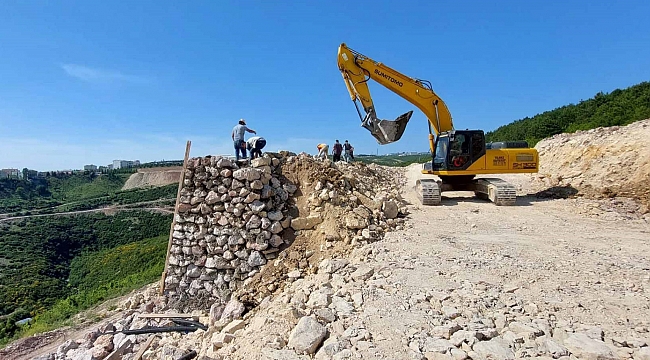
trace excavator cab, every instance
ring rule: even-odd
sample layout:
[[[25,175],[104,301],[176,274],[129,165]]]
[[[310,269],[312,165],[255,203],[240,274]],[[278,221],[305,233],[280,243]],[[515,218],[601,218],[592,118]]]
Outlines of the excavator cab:
[[[379,144],[383,145],[397,141],[401,138],[412,115],[413,110],[401,115],[394,121],[378,119],[373,111],[368,113],[362,121],[362,127],[366,128],[378,142]]]
[[[486,150],[484,132],[481,130],[456,130],[442,133],[436,138],[435,150],[431,167],[433,171],[442,170],[452,171],[455,170],[465,170],[473,163],[484,155]]]

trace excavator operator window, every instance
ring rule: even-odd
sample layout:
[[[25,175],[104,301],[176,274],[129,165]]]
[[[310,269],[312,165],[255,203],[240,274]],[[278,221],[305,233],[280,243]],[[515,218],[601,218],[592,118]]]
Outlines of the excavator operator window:
[[[467,152],[466,147],[467,143],[465,139],[465,135],[456,133],[454,138],[451,143],[451,149],[450,153],[452,156],[461,155],[465,152],[466,153]]]
[[[449,168],[456,169],[464,169],[470,160],[470,138],[464,134],[456,132],[454,139],[450,145],[450,149]]]
[[[485,154],[485,142],[484,135],[482,131],[478,131],[473,133],[471,138],[472,154],[471,153],[472,158],[472,162],[477,160]]]
[[[438,137],[436,144],[435,155],[433,160],[434,164],[434,169],[446,169],[446,161],[448,153],[449,141],[449,137]]]

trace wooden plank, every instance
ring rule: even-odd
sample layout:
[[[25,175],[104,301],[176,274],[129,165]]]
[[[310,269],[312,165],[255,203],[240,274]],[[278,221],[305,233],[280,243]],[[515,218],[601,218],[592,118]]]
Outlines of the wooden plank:
[[[150,335],[149,337],[141,346],[133,359],[134,360],[141,360],[142,357],[144,353],[148,348],[151,344],[156,336],[157,335]]]
[[[123,353],[127,347],[131,345],[131,340],[127,339],[126,339],[120,347],[118,348],[104,359],[105,360],[118,360],[122,358]]]
[[[186,149],[184,158],[183,167],[180,175],[179,186],[178,186],[176,202],[174,210],[174,216],[170,227],[168,247],[166,257],[165,265],[164,270],[161,277],[160,290],[160,295],[164,294],[165,281],[167,274],[169,262],[170,253],[173,239],[173,235],[174,227],[176,224],[176,215],[178,215],[178,209],[180,202],[180,194],[184,184],[185,174],[187,168],[187,164],[191,146],[191,141],[187,140]]]

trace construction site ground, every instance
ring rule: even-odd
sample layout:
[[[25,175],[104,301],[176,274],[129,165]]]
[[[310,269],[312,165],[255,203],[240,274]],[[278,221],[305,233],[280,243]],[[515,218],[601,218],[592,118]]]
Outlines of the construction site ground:
[[[497,206],[467,193],[443,193],[442,206],[421,206],[414,191],[415,180],[421,177],[419,164],[404,168],[383,168],[394,174],[395,184],[404,183],[401,193],[408,209],[404,224],[377,241],[366,244],[349,244],[339,241],[331,255],[344,260],[347,266],[328,266],[292,279],[281,275],[267,299],[244,315],[245,326],[235,332],[231,342],[211,351],[212,332],[162,338],[151,347],[192,350],[215,359],[307,359],[313,357],[292,351],[290,337],[301,317],[323,314],[318,304],[325,298],[311,297],[314,293],[332,289],[323,305],[338,314],[327,322],[326,340],[316,350],[316,359],[504,359],[525,357],[571,359],[650,359],[650,219],[647,182],[637,181],[634,198],[617,197],[610,191],[583,192],[579,185],[591,180],[587,165],[569,181],[558,178],[568,170],[528,175],[502,175],[498,176],[516,185],[518,192],[517,205],[509,207]],[[46,348],[36,349],[29,345],[49,343],[25,339],[0,351],[0,359],[27,359],[56,350],[65,338],[59,334]],[[129,315],[128,306],[117,306],[114,310],[95,311],[109,319]],[[627,156],[631,152],[642,155],[640,141],[639,146],[626,152],[611,152],[601,161],[610,161],[613,156]],[[569,155],[547,151],[541,154],[547,163],[553,157]],[[319,258],[309,258],[310,265],[327,258],[317,252]],[[567,142],[562,136],[548,140],[563,144]],[[638,173],[647,170],[646,152],[642,169],[633,169]],[[594,136],[616,130],[610,130],[589,131]],[[85,330],[69,330],[74,339]],[[634,126],[649,129],[647,120]],[[576,169],[577,160],[571,160],[570,170]],[[98,323],[84,327],[89,331],[97,328]],[[637,180],[621,176],[618,182]],[[146,295],[140,307],[153,298]],[[328,226],[340,213],[324,222]],[[150,288],[141,293],[156,293]],[[314,249],[323,244],[312,244]]]
[[[348,257],[352,264],[362,263],[375,269],[375,275],[366,285],[381,280],[383,291],[366,296],[355,320],[370,333],[372,346],[354,351],[364,358],[398,359],[414,356],[408,345],[420,332],[433,329],[437,311],[431,296],[462,314],[456,320],[486,317],[481,312],[481,302],[495,300],[511,306],[535,310],[522,311],[522,316],[531,317],[531,311],[543,318],[553,314],[563,328],[602,328],[606,339],[615,338],[650,343],[650,222],[641,213],[631,217],[613,208],[610,215],[593,216],[583,210],[602,207],[598,200],[578,199],[549,199],[520,195],[517,206],[502,207],[474,198],[470,193],[445,193],[441,207],[425,207],[420,205],[411,186],[419,175],[419,166],[414,165],[404,170],[394,169],[409,178],[403,193],[410,212],[405,230],[389,232],[384,239],[357,249]],[[255,352],[259,355],[264,349],[263,332],[253,336],[242,335],[236,340],[238,350],[230,355],[231,359],[243,359]],[[70,335],[57,334],[55,341],[46,348],[53,352],[59,343],[83,333],[83,329],[70,330]],[[514,175],[505,177],[523,189],[527,189],[532,177],[525,175]],[[618,359],[634,353],[634,349],[628,347],[612,348]],[[4,353],[5,358],[30,358],[34,355],[47,353],[44,348],[28,352],[21,357]],[[88,325],[88,331],[98,325]]]
[[[458,192],[444,193],[441,207],[425,207],[419,204],[412,186],[420,174],[420,165],[413,165],[404,170],[397,170],[409,179],[402,193],[410,211],[406,229],[388,233],[383,240],[355,249],[348,258],[353,269],[373,269],[371,277],[363,278],[347,273],[343,285],[334,285],[335,295],[363,294],[361,306],[355,306],[357,312],[342,321],[343,327],[329,331],[329,338],[345,339],[360,333],[350,353],[334,358],[405,359],[504,359],[517,357],[579,359],[646,359],[650,337],[650,226],[648,215],[627,211],[615,205],[624,199],[605,200],[541,198],[528,193],[534,180],[530,175],[501,176],[520,188],[517,206],[502,207],[474,198],[473,194]],[[280,334],[284,331],[275,315],[286,313],[280,305],[272,303],[269,307],[278,309],[261,311],[249,320],[251,324],[271,318],[265,333],[254,327],[238,335],[232,353],[223,359],[281,358],[290,354],[264,351],[269,334]],[[438,341],[455,326],[486,331],[487,340],[493,336],[494,343],[484,347],[461,347],[441,354],[448,343]],[[312,282],[317,290],[319,280],[306,278],[306,284],[287,289],[276,303],[294,304]],[[546,330],[526,338],[522,324],[534,324]],[[590,343],[580,343],[583,332],[600,345],[607,344],[605,348],[599,348]],[[606,207],[605,202],[614,204],[607,211],[589,212]],[[488,333],[495,328],[499,333]]]
[[[370,245],[371,254],[363,259],[373,267],[387,270],[386,282],[395,288],[395,292],[367,300],[363,308],[364,323],[375,339],[385,339],[373,342],[384,358],[403,358],[406,354],[404,340],[418,331],[431,328],[429,306],[419,305],[413,299],[424,299],[429,291],[441,298],[448,298],[466,318],[481,317],[479,308],[471,305],[491,297],[523,307],[529,306],[533,312],[550,314],[574,328],[581,325],[601,327],[607,337],[642,338],[650,343],[650,336],[647,332],[650,325],[650,225],[647,219],[638,218],[628,219],[612,210],[616,215],[593,217],[583,212],[584,204],[601,207],[596,200],[542,199],[531,196],[521,196],[516,207],[501,207],[473,198],[473,194],[445,193],[441,207],[420,207],[412,189],[406,189],[404,194],[411,211],[408,229],[387,234],[385,240]],[[524,175],[502,177],[525,188],[531,177]],[[420,171],[416,165],[408,170],[409,184],[413,184]]]

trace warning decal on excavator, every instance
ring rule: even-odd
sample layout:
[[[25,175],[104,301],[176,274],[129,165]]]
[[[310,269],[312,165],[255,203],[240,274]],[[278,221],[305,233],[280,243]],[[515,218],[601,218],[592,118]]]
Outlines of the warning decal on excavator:
[[[493,160],[493,166],[504,166],[506,165],[506,161],[505,156],[495,156]]]
[[[535,162],[531,163],[513,163],[513,169],[536,169],[537,167],[537,163],[533,163]]]

